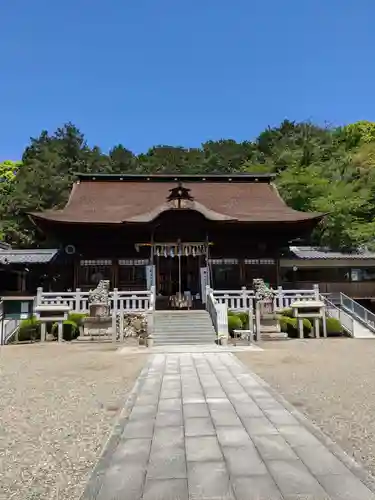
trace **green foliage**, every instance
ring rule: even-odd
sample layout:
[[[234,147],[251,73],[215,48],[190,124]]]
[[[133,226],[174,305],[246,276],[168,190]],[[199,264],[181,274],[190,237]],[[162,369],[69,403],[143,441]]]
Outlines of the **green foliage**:
[[[326,318],[326,322],[327,336],[333,336],[342,335],[343,333],[343,328],[339,320],[335,318]],[[321,335],[322,333],[322,327],[321,329]]]
[[[292,318],[294,317],[293,313],[293,309],[291,308],[285,308],[281,310],[277,313],[280,314],[282,316]]]
[[[73,321],[69,320],[65,320],[64,322],[63,320],[63,339],[66,341],[70,341],[76,339],[79,335],[79,328],[77,324]],[[57,338],[58,334],[58,323],[54,323],[52,327],[52,329],[51,333]]]
[[[287,316],[281,316],[277,319],[279,319],[280,328],[282,332],[287,333],[290,338],[298,338],[299,336],[298,323],[298,319],[293,317]],[[312,330],[312,325],[309,319],[305,318],[303,320],[303,327],[304,337],[308,337]],[[287,311],[289,310],[284,310]]]
[[[51,246],[54,242],[42,240],[43,236],[36,232],[26,213],[65,206],[76,173],[198,173],[202,174],[219,173],[276,173],[275,182],[282,196],[291,207],[298,210],[323,212],[329,214],[313,234],[311,243],[326,245],[332,248],[351,249],[361,246],[374,247],[375,211],[375,122],[361,121],[338,128],[321,127],[308,122],[299,123],[285,120],[277,127],[267,128],[253,141],[237,142],[231,139],[211,140],[196,148],[186,148],[182,146],[157,145],[137,156],[121,144],[116,145],[105,155],[98,146],[89,147],[84,136],[73,124],[69,123],[51,133],[44,131],[36,138],[32,138],[22,157],[22,169],[19,162],[4,162],[0,164],[0,226],[0,237],[16,246]]]
[[[68,320],[74,323],[79,327],[83,325],[83,321],[88,315],[84,313],[80,313],[74,312],[68,315]]]
[[[31,318],[27,319],[21,321],[18,334],[18,338],[19,342],[40,340],[40,321],[37,320],[35,316]]]
[[[228,317],[228,330],[231,335],[233,334],[234,330],[240,330],[244,327],[243,326],[241,319],[238,316],[230,315]]]

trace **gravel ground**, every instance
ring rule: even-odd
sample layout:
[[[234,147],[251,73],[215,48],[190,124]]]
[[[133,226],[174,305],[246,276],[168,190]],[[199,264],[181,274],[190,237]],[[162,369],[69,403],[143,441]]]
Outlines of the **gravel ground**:
[[[272,342],[261,345],[266,351],[250,353],[237,353],[238,358],[283,395],[291,403],[315,423],[350,455],[367,467],[375,477],[375,340],[331,339],[320,340],[291,340],[287,342]]]
[[[125,402],[127,393],[131,390],[136,378],[147,359],[147,355],[119,355],[110,344],[92,345],[37,345],[9,346],[0,348],[0,500],[77,500]]]

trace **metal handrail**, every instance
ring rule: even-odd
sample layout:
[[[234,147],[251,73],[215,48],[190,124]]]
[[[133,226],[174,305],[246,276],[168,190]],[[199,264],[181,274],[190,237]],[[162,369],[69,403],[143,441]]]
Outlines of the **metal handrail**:
[[[375,334],[375,314],[370,311],[364,307],[354,300],[343,293],[340,293],[340,302],[341,308],[349,313],[353,317],[358,320],[362,323],[370,330]]]
[[[342,326],[347,332],[350,336],[354,336],[354,319],[350,316],[348,312],[346,312],[338,307],[329,299],[325,295],[320,295],[320,299],[324,302],[325,306],[326,316],[339,320]]]

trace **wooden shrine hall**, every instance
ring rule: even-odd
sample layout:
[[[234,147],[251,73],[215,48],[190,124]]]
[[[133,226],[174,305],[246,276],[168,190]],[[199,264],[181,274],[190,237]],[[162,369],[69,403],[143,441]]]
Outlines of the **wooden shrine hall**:
[[[169,297],[177,293],[188,292],[202,298],[207,283],[216,289],[238,289],[243,286],[251,286],[253,278],[261,278],[274,287],[280,283],[279,261],[283,249],[288,247],[289,242],[309,235],[322,218],[322,214],[297,212],[285,204],[273,183],[273,175],[133,175],[79,174],[64,209],[29,214],[35,224],[63,250],[63,288],[87,290],[96,286],[100,279],[110,279],[111,286],[123,290],[143,290],[155,284],[157,296]]]

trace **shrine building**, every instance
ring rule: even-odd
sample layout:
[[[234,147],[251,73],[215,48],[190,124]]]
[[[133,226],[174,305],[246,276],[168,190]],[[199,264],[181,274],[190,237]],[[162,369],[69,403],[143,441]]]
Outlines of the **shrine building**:
[[[51,239],[55,241],[64,257],[60,260],[60,289],[92,289],[101,278],[110,280],[111,287],[123,290],[143,290],[155,285],[158,297],[166,297],[187,291],[201,297],[208,283],[215,289],[237,290],[243,286],[251,287],[253,278],[262,278],[273,287],[281,284],[280,261],[284,250],[288,248],[291,241],[308,236],[324,216],[318,213],[305,213],[294,210],[285,204],[273,183],[274,175],[131,175],[79,174],[64,209],[29,214],[36,226]]]

